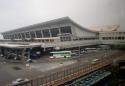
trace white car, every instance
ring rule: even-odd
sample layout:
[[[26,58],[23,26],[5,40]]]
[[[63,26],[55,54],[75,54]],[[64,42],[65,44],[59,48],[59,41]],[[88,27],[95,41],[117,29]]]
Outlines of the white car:
[[[54,56],[50,56],[49,58],[54,59],[55,57]]]
[[[91,62],[91,64],[95,64],[100,60],[98,59],[93,59]]]
[[[26,78],[19,78],[14,81],[12,81],[12,84],[11,82],[10,86],[20,85],[18,84],[29,82],[30,80]]]

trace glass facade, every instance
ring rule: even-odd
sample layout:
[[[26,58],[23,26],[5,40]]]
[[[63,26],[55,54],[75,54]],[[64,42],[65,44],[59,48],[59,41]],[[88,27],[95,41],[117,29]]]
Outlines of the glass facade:
[[[11,35],[8,35],[8,39],[11,39],[10,36]]]
[[[62,34],[63,33],[71,33],[72,35],[71,26],[65,26],[60,28]]]
[[[8,35],[5,35],[5,39],[8,39]]]
[[[42,30],[43,32],[43,37],[50,37],[50,34],[49,29]]]
[[[33,31],[30,32],[31,38],[35,38],[35,32]]]
[[[57,37],[57,36],[59,33],[59,28],[54,28],[50,29],[50,30],[52,37]]]
[[[12,34],[11,37],[11,39],[14,39],[14,34]]]
[[[18,35],[16,34],[14,34],[14,38],[17,39],[18,39]]]
[[[30,38],[30,33],[28,32],[25,33],[26,37],[26,38]]]
[[[25,39],[25,34],[23,33],[21,33],[22,37],[22,39]]]
[[[8,36],[4,35],[4,39],[7,39],[7,37]]]
[[[36,36],[37,38],[41,38],[42,36],[41,30],[37,30],[36,32]]]
[[[21,35],[22,34],[18,33],[18,38],[21,39]]]

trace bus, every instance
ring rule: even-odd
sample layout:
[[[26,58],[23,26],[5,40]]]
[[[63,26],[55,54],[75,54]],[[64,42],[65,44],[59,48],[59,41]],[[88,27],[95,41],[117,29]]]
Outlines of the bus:
[[[71,57],[71,51],[53,51],[55,52],[51,52],[49,53],[53,55],[51,56],[49,57],[51,58],[59,58],[64,57],[62,58],[67,58]]]
[[[97,48],[85,48],[85,51],[88,52],[96,52],[97,50]]]

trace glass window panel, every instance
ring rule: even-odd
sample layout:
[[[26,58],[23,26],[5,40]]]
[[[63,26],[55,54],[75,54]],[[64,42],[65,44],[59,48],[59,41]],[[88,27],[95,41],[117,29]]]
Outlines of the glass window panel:
[[[18,35],[16,34],[14,34],[14,38],[17,39],[18,39]]]
[[[25,34],[23,33],[21,33],[22,37],[22,39],[25,39]]]
[[[14,34],[12,34],[12,39],[14,39]]]
[[[4,39],[7,39],[7,37],[8,36],[4,35]]]
[[[24,33],[26,34],[26,38],[30,38],[30,33],[28,32]]]
[[[43,36],[46,37],[50,37],[49,29],[45,29],[47,30],[43,30]]]
[[[54,28],[50,29],[50,30],[52,37],[57,37],[57,36],[59,33],[59,28]]]
[[[35,38],[35,32],[33,31],[30,32],[31,38]]]
[[[41,30],[37,30],[39,31],[36,31],[36,36],[37,38],[41,38],[42,36]]]
[[[61,33],[72,33],[71,28],[71,26],[67,26],[59,28],[61,29]]]
[[[18,33],[18,38],[21,39],[21,35],[22,34]]]
[[[8,35],[6,35],[6,39],[8,39]]]

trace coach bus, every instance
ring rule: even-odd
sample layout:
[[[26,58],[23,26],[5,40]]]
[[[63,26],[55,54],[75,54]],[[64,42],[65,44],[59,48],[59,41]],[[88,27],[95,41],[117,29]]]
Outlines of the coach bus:
[[[49,53],[53,55],[49,57],[52,58],[59,58],[64,57],[62,58],[67,58],[71,57],[71,53],[72,55],[71,51],[53,51],[55,52],[51,52]]]

